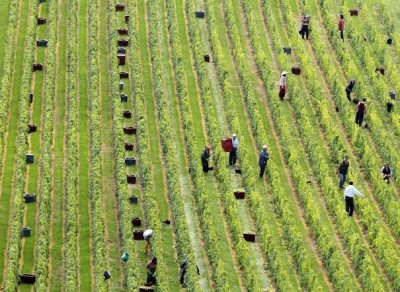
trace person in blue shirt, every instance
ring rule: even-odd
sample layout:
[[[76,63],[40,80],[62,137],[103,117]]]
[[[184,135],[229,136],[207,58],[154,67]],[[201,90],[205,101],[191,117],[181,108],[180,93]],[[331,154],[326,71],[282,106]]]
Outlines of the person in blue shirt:
[[[269,160],[269,155],[267,150],[267,146],[265,145],[264,145],[259,155],[259,160],[260,174],[259,176],[262,178],[264,174],[267,164],[268,158]]]
[[[229,156],[229,164],[230,166],[234,166],[236,162],[237,158],[237,151],[239,143],[239,139],[238,141],[237,137],[235,133],[232,136],[232,151],[230,151]]]

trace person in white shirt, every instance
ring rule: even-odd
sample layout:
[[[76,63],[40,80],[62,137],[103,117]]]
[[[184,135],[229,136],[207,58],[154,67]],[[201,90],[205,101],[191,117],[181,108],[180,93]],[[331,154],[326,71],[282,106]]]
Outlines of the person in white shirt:
[[[237,137],[235,133],[232,136],[232,145],[233,147],[231,152],[230,150],[229,157],[229,164],[230,166],[235,165],[237,158],[237,151],[239,143],[239,139],[238,141]]]
[[[283,71],[281,74],[281,77],[279,83],[280,88],[279,91],[279,97],[282,101],[284,99],[286,92],[286,78],[287,72]]]
[[[346,187],[344,191],[344,195],[346,206],[346,212],[348,212],[348,216],[352,216],[353,215],[354,207],[354,195],[356,195],[363,198],[365,196],[355,188],[352,181],[350,181],[349,184],[350,185]]]
[[[149,251],[150,244],[150,240],[153,236],[154,232],[152,229],[148,229],[144,231],[143,236],[146,242],[145,248],[145,252],[148,253]]]

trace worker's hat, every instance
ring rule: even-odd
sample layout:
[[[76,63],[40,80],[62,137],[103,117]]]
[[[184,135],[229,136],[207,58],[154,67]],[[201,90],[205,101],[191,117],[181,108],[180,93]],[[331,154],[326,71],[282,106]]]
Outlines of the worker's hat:
[[[234,134],[233,132],[232,137],[236,137],[237,136],[235,132]]]
[[[267,149],[267,145],[263,145],[262,149],[263,147],[263,149]]]
[[[286,71],[282,71],[281,76],[283,76],[287,74],[287,72]]]

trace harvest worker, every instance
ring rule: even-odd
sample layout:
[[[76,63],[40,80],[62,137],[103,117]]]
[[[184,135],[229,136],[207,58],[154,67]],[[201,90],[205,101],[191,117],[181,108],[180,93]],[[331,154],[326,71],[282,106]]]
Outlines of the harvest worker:
[[[353,88],[355,84],[355,80],[351,80],[349,84],[346,87],[346,94],[349,101],[351,102],[351,96],[350,96],[352,92]]]
[[[204,173],[207,173],[209,169],[209,161],[211,149],[211,146],[209,145],[207,146],[206,146],[201,155],[201,158],[203,170]]]
[[[339,188],[342,189],[343,189],[343,185],[346,180],[346,176],[348,171],[349,165],[349,157],[346,155],[343,160],[340,164],[336,172],[336,173],[339,177]]]
[[[186,286],[184,284],[185,277],[187,270],[189,262],[186,259],[182,261],[180,267],[180,283],[182,286]],[[196,264],[197,274],[200,275],[199,269],[197,265]]]
[[[145,251],[147,253],[149,252],[150,240],[152,237],[154,233],[152,229],[148,229],[143,232],[143,236],[146,242]]]
[[[287,72],[283,71],[281,74],[281,76],[279,84],[280,88],[279,93],[279,97],[282,101],[284,99],[286,92],[286,78]]]
[[[340,14],[340,18],[338,22],[338,28],[340,33],[340,37],[344,42],[344,37],[343,33],[344,29],[344,25],[345,23],[343,14]]]
[[[232,138],[232,149],[229,154],[229,164],[230,166],[235,165],[237,158],[237,151],[239,143],[239,141],[235,133],[233,133]]]
[[[363,121],[364,117],[364,116],[366,113],[367,107],[366,103],[366,99],[364,97],[363,100],[358,103],[356,107],[355,111],[356,113],[355,122],[360,128]]]
[[[382,173],[384,177],[383,180],[387,180],[388,185],[389,184],[391,175],[391,170],[389,166],[389,163],[387,162],[386,161],[383,167],[382,166],[381,173]]]
[[[301,23],[302,24],[301,29],[299,32],[301,34],[302,38],[303,39],[304,39],[304,35],[308,41],[309,35],[309,29],[310,19],[310,15],[305,15],[302,20]]]
[[[353,215],[354,207],[354,198],[353,200],[354,194],[355,194],[363,198],[364,196],[353,186],[353,182],[351,180],[349,183],[349,186],[346,187],[344,191],[344,195],[346,206],[346,212],[348,212],[348,216],[352,216]]]
[[[267,145],[263,145],[263,147],[259,155],[259,159],[260,175],[258,175],[262,178],[264,174],[267,164],[268,158],[269,160],[269,155],[267,151]]]
[[[157,258],[155,257],[150,261],[148,262],[146,266],[147,270],[147,276],[145,285],[148,286],[154,285],[157,282],[155,277],[157,265]]]

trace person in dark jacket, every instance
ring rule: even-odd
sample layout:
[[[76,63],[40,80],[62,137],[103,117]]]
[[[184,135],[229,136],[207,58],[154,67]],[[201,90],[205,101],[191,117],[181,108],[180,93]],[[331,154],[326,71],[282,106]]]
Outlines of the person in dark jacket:
[[[150,286],[156,284],[157,282],[156,277],[157,259],[155,256],[151,261],[148,262],[146,266],[147,270],[146,286]]]
[[[363,100],[358,103],[355,110],[356,113],[355,122],[359,127],[361,127],[363,120],[367,110],[366,100],[364,97]]]
[[[180,267],[180,284],[183,286],[185,286],[184,282],[189,262],[186,259],[182,261]],[[200,275],[199,269],[197,265],[196,264],[197,274]]]
[[[211,149],[211,146],[209,145],[207,146],[206,146],[201,155],[202,166],[203,168],[203,172],[206,173],[209,171],[209,161]]]
[[[344,41],[344,34],[343,36],[344,27],[345,23],[343,14],[340,14],[340,17],[338,23],[338,27],[340,34],[341,39]]]
[[[382,173],[384,177],[383,180],[387,180],[388,185],[389,184],[391,175],[391,170],[389,166],[389,163],[387,162],[386,161],[383,167],[382,166],[381,173]]]
[[[343,160],[340,164],[336,172],[336,173],[339,177],[339,188],[342,189],[343,189],[343,185],[346,180],[346,178],[349,166],[349,157],[346,155]]]
[[[353,88],[355,84],[355,80],[351,80],[347,86],[346,87],[346,94],[349,101],[351,102],[351,94],[353,90]]]
[[[310,16],[309,15],[305,15],[302,20],[301,23],[302,24],[301,28],[299,32],[301,34],[302,38],[303,40],[305,36],[308,41],[309,35]]]
[[[259,162],[260,172],[259,176],[262,178],[264,174],[267,164],[268,158],[269,160],[269,155],[267,150],[267,146],[265,145],[264,145],[259,155]]]

